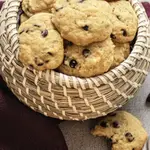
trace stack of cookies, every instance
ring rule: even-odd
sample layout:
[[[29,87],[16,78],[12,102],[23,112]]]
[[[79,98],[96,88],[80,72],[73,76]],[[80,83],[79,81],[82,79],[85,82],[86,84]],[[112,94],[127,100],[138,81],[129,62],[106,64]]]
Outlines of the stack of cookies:
[[[55,69],[58,71],[69,75],[81,77],[90,77],[102,74],[117,66],[127,58],[130,52],[130,44],[135,37],[137,31],[138,21],[137,17],[130,3],[124,0],[117,1],[93,0],[23,0],[22,5],[23,12],[21,13],[20,20],[19,35],[20,45],[19,60],[26,66],[39,70]]]

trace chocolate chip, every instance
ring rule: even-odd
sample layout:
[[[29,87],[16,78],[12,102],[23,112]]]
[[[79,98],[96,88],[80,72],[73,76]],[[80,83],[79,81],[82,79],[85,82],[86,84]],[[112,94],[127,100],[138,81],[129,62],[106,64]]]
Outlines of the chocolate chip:
[[[126,139],[130,142],[132,142],[134,139],[133,135],[129,132],[128,131],[125,135]]]
[[[40,25],[34,24],[35,27],[40,27]]]
[[[127,31],[125,29],[121,29],[122,33],[123,31],[123,36],[127,36]]]
[[[70,65],[71,68],[75,68],[77,65],[78,64],[76,60],[71,60],[69,65]]]
[[[89,49],[84,49],[82,52],[82,54],[83,56],[88,57],[91,53]]]
[[[108,127],[108,122],[104,121],[103,120],[100,124],[100,126],[104,128]]]
[[[73,44],[73,43],[67,40],[64,40],[64,48],[65,50],[68,46],[72,46]]]
[[[53,54],[51,52],[47,52],[47,54],[52,56]]]
[[[116,39],[116,36],[113,34],[111,34],[111,37],[112,39]]]
[[[28,29],[24,32],[28,33],[30,31]]]
[[[90,26],[84,25],[86,26],[82,27],[85,31],[88,31],[89,27]]]
[[[120,126],[119,127],[119,122],[118,121],[114,121],[112,124],[114,128],[119,128]]]
[[[46,60],[45,63],[48,63],[49,61],[50,60]]]
[[[45,30],[41,32],[42,36],[45,37],[48,35],[48,30],[45,29]]]
[[[118,20],[121,20],[120,16],[118,15],[116,16]]]
[[[113,116],[111,117],[118,115],[114,112],[112,113],[110,113],[109,116]]]
[[[23,29],[21,32],[18,33],[21,34],[25,31]]]
[[[45,63],[39,63],[36,65],[41,66],[45,65],[43,64]]]
[[[61,8],[56,9],[57,12],[62,9],[63,9],[63,7],[59,7]]]
[[[150,102],[150,94],[149,94],[146,100],[148,102]]]

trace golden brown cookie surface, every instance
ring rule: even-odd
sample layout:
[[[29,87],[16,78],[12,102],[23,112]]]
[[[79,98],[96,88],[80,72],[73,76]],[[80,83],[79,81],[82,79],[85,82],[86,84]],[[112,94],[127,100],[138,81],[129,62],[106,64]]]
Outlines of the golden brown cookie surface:
[[[66,74],[81,77],[89,77],[101,74],[108,71],[108,70],[112,64],[114,59],[114,47],[113,43],[109,37],[108,39],[102,42],[94,43],[85,47],[81,46],[71,45],[69,42],[69,46],[65,49],[65,59],[62,65],[58,68],[60,72],[62,72]]]
[[[20,50],[19,57],[20,61],[25,65],[27,66],[31,66],[37,70],[54,69],[56,68],[62,63],[64,55],[63,40],[60,35],[54,28],[54,27],[51,22],[51,19],[53,15],[48,13],[40,13],[33,16],[29,19],[23,23],[21,25],[19,29]]]

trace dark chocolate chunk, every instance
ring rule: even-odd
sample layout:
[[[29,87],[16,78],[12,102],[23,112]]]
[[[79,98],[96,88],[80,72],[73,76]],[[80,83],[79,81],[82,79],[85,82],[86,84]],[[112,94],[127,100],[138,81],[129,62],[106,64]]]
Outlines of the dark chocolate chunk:
[[[114,121],[112,124],[114,128],[119,128],[120,126],[119,127],[119,122],[118,121]]]
[[[120,16],[118,15],[116,16],[118,20],[121,20]]]
[[[40,25],[34,24],[35,27],[40,27]]]
[[[150,102],[150,94],[149,94],[146,100],[148,102]]]
[[[21,34],[25,31],[23,29],[21,32],[18,33]]]
[[[45,65],[43,64],[45,63],[39,63],[36,65],[41,66]]]
[[[82,27],[85,31],[88,31],[89,27],[90,26],[84,25],[86,26]]]
[[[104,121],[103,120],[100,124],[100,126],[105,128],[108,127],[108,122]]]
[[[51,52],[47,52],[47,54],[52,56],[53,54]]]
[[[57,12],[62,9],[64,8],[62,7],[58,8],[57,7],[56,12]]]
[[[69,65],[70,65],[71,68],[75,68],[77,65],[78,64],[76,60],[71,60]]]
[[[45,30],[41,32],[42,36],[45,37],[48,35],[48,30],[45,29]]]
[[[132,142],[134,139],[133,135],[129,132],[128,131],[125,135],[126,139],[130,142]]]
[[[123,36],[127,36],[127,31],[125,29],[121,29],[122,33],[123,31]]]
[[[46,60],[45,63],[48,63],[49,61],[50,60]]]
[[[116,39],[116,36],[113,34],[111,34],[111,37],[112,39]]]
[[[89,49],[84,49],[82,52],[82,54],[83,56],[88,57],[91,53]]]

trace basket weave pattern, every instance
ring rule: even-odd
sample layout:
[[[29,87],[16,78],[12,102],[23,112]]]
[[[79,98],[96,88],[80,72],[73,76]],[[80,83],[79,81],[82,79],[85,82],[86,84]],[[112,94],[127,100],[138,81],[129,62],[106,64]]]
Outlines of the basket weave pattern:
[[[68,120],[85,120],[98,117],[103,116],[121,107],[130,99],[131,99],[144,81],[149,69],[150,63],[150,24],[143,7],[138,0],[132,0],[131,3],[135,10],[139,20],[137,40],[133,49],[127,60],[126,60],[117,67],[106,73],[102,75],[90,78],[81,78],[70,76],[65,75],[61,73],[56,72],[52,70],[48,70],[43,72],[34,70],[30,70],[22,65],[18,60],[19,45],[17,27],[18,12],[21,1],[17,0],[6,0],[1,11],[0,28],[0,72],[3,78],[6,82],[8,86],[17,97],[21,101],[35,111],[39,112],[47,116]]]

